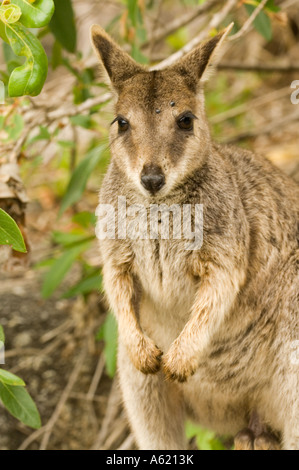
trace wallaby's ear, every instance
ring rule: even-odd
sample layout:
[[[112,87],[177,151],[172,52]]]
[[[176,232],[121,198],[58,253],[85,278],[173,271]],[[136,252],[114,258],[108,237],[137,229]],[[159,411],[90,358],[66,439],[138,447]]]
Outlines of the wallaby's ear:
[[[143,71],[144,71],[143,67],[135,62],[127,53],[123,51],[101,27],[97,25],[93,25],[91,28],[91,40],[94,48],[109,76],[113,87],[118,92],[120,92],[124,82],[135,75]]]
[[[200,79],[202,81],[207,79],[208,75],[208,70],[213,66],[225,39],[233,27],[233,22],[227,28],[210,39],[202,43],[176,62],[171,68],[186,78],[190,85],[195,88]]]

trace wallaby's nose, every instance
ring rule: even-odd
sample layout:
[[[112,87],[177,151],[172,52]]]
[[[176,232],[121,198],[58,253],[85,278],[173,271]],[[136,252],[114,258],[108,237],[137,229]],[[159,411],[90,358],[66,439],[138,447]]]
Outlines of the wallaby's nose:
[[[165,177],[160,167],[156,165],[145,165],[142,171],[141,178],[141,183],[144,187],[147,190],[153,194],[157,192],[164,186],[165,182]]]

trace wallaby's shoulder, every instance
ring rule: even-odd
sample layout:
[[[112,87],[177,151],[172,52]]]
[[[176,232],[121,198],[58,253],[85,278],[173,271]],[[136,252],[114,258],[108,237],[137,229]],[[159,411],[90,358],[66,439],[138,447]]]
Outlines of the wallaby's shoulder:
[[[293,179],[287,175],[275,165],[270,160],[264,156],[236,146],[214,144],[215,149],[224,159],[228,160],[231,164],[240,189],[246,193],[251,190],[252,193],[257,195],[276,199],[280,198],[282,203],[284,199],[287,205],[291,200],[294,204],[292,209],[299,208],[299,187]]]

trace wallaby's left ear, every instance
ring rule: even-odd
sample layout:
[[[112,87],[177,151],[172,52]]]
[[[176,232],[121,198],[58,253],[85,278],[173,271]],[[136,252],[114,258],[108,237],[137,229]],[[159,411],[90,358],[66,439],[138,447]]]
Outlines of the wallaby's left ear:
[[[208,40],[201,44],[186,55],[172,66],[171,69],[179,73],[187,79],[195,88],[199,80],[206,79],[208,69],[213,65],[218,54],[225,39],[230,32],[233,26],[232,22],[227,28]]]
[[[94,48],[99,58],[109,77],[113,87],[118,92],[120,92],[125,81],[129,79],[135,75],[144,71],[143,67],[135,62],[127,53],[120,48],[110,36],[106,33],[104,29],[97,25],[93,25],[91,28],[91,40]]]

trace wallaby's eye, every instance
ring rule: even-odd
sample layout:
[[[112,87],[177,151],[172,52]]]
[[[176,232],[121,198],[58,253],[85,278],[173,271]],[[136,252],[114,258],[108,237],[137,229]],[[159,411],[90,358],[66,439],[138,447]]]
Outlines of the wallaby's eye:
[[[118,118],[118,125],[119,131],[123,132],[127,130],[128,130],[129,126],[128,120],[127,122],[126,120],[122,118]]]
[[[189,131],[193,130],[194,125],[194,119],[196,119],[196,115],[195,117],[191,112],[188,112],[178,117],[177,122],[178,126],[180,129]]]
[[[122,116],[118,116],[112,121],[111,125],[113,125],[116,121],[118,124],[118,128],[120,132],[124,132],[124,131],[128,130],[129,126],[129,122],[124,118]]]

